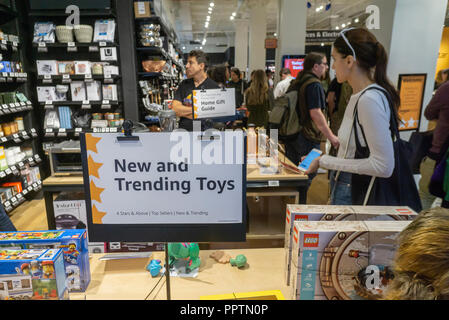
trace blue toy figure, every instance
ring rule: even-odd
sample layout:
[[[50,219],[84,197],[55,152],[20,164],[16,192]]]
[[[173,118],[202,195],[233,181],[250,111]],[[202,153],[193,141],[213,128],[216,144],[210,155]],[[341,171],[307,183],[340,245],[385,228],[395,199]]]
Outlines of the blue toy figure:
[[[154,260],[151,260],[147,267],[147,269],[150,273],[152,277],[154,277],[158,276],[162,267],[161,264],[161,260],[157,260],[153,259]]]

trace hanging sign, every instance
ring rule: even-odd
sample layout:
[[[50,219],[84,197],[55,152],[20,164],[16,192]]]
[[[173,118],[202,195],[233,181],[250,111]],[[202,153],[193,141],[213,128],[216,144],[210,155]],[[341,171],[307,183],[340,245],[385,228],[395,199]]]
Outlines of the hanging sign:
[[[98,237],[105,241],[114,237],[119,241],[152,241],[156,242],[181,241],[238,241],[245,237],[244,217],[246,180],[244,138],[242,132],[217,132],[213,139],[204,139],[204,132],[144,133],[136,133],[137,141],[118,141],[122,134],[81,133],[81,140],[85,186],[88,211],[89,239],[92,231],[94,242],[96,230],[109,238]],[[232,226],[237,227],[236,233],[232,233]],[[230,230],[225,233],[220,236],[222,230]],[[216,227],[217,233],[211,232]],[[169,233],[171,227],[174,233]],[[178,238],[182,235],[184,240]]]
[[[215,118],[222,117],[235,116],[236,109],[235,106],[235,88],[225,88],[221,89],[195,90],[193,92],[193,119]]]
[[[415,130],[419,129],[423,101],[427,74],[401,74],[399,76],[398,91],[399,89],[401,103],[398,112],[401,122],[399,128],[400,131]]]
[[[339,31],[331,30],[307,30],[306,33],[306,43],[333,43],[338,37],[340,33]]]

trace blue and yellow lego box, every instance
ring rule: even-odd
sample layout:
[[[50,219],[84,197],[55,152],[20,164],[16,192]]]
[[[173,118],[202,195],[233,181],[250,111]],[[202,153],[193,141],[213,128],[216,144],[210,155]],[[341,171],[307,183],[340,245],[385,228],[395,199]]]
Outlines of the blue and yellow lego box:
[[[57,230],[35,231],[0,232],[0,249],[62,249],[64,263],[66,276],[66,286],[70,292],[84,292],[87,288],[90,282],[91,277],[90,272],[87,237],[87,232],[83,229],[73,229],[69,230]]]
[[[68,291],[66,287],[66,279],[62,249],[23,249],[21,250],[0,250],[0,300],[59,300],[68,298]]]

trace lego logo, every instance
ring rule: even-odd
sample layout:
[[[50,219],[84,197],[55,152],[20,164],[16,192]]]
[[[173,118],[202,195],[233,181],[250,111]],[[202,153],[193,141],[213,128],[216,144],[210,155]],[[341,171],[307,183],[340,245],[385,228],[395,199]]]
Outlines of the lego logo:
[[[304,247],[318,247],[319,243],[319,235],[317,234],[310,234],[308,235],[304,235],[304,244],[303,242]]]

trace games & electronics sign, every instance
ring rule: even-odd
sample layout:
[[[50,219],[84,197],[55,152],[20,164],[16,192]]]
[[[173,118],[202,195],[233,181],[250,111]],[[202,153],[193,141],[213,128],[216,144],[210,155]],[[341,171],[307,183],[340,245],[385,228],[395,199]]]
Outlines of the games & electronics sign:
[[[338,37],[340,33],[340,31],[330,30],[310,30],[306,31],[306,43],[333,43]]]

